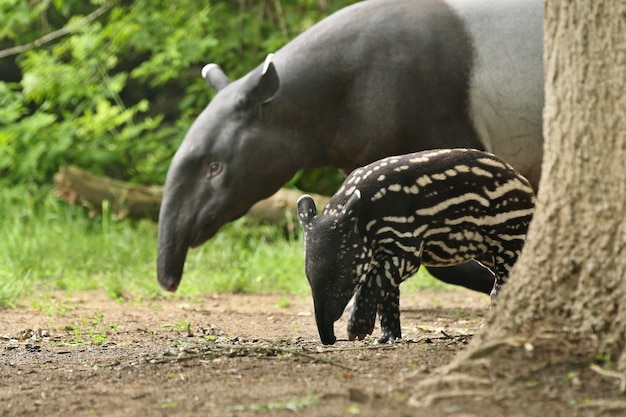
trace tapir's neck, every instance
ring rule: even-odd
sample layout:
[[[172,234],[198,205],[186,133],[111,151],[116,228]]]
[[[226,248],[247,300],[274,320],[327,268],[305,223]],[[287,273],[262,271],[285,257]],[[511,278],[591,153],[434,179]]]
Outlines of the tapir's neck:
[[[302,80],[291,80],[286,76],[279,93],[267,108],[265,116],[268,124],[276,133],[275,139],[279,141],[285,155],[296,165],[296,169],[311,169],[326,166],[332,167],[349,172],[384,155],[364,155],[364,151],[369,148],[367,142],[369,138],[362,136],[357,129],[352,129],[353,117],[347,104],[349,93],[345,84],[320,79],[320,74],[305,74]]]
[[[386,155],[390,151],[395,151],[393,141],[388,138],[397,134],[396,127],[390,127],[390,121],[381,119],[378,111],[380,104],[367,99],[368,92],[361,90],[369,87],[368,65],[337,51],[349,51],[352,46],[353,37],[348,29],[340,34],[331,31],[324,32],[318,36],[312,37],[305,33],[274,54],[273,60],[280,78],[280,90],[267,107],[268,124],[279,129],[280,135],[284,138],[293,158],[300,159],[301,168],[315,168],[323,166],[331,166],[348,172],[358,167]],[[383,150],[369,143],[373,141],[385,143],[388,149]]]

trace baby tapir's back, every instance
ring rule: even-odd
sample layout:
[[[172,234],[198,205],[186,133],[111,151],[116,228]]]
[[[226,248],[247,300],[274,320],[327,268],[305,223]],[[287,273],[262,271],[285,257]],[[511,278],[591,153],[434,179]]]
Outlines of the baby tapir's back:
[[[486,245],[503,238],[523,241],[534,209],[534,192],[528,181],[505,162],[492,154],[472,149],[445,149],[414,153],[386,158],[353,171],[328,205],[327,210],[334,210],[358,188],[362,196],[361,215],[361,232],[370,237],[373,245],[392,245],[402,249],[414,250],[416,236],[424,244],[421,262],[426,265],[450,265],[486,251]]]

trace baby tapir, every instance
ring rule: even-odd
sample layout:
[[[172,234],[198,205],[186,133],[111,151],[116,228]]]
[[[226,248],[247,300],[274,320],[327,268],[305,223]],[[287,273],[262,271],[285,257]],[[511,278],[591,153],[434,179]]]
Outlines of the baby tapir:
[[[298,200],[298,213],[305,235],[305,271],[312,289],[317,327],[323,344],[335,343],[334,322],[339,319],[352,296],[356,294],[355,303],[348,321],[348,339],[361,339],[373,332],[377,312],[380,317],[382,334],[378,342],[385,343],[401,338],[399,302],[399,284],[416,273],[421,263],[427,266],[448,266],[477,259],[497,277],[491,294],[494,298],[520,253],[534,209],[535,197],[530,183],[509,165],[492,154],[472,149],[445,149],[427,151],[385,158],[355,170],[348,177],[320,215],[316,215],[316,206],[310,196],[304,195]]]

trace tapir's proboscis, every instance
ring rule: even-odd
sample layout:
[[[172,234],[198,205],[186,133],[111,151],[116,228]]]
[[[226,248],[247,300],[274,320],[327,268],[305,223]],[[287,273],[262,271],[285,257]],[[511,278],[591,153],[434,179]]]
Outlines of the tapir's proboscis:
[[[542,0],[368,0],[342,9],[302,33],[242,78],[231,82],[216,64],[205,66],[203,76],[218,93],[193,123],[172,161],[166,180],[159,220],[158,279],[164,290],[175,291],[179,285],[188,249],[203,244],[226,223],[244,215],[254,203],[273,194],[299,170],[330,165],[347,172],[383,157],[428,149],[465,147],[487,150],[509,162],[537,188],[542,155],[543,66],[542,61]],[[470,263],[455,267],[428,269],[439,279],[489,293],[493,285],[493,276],[481,266]]]

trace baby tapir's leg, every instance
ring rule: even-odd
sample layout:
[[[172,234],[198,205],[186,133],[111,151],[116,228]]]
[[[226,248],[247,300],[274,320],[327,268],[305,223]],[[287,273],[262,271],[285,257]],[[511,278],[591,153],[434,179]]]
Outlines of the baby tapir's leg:
[[[368,335],[372,334],[374,328],[378,306],[378,302],[371,288],[366,285],[360,284],[352,301],[353,303],[348,320],[347,329],[349,340],[363,340]]]
[[[389,343],[398,340],[402,338],[400,322],[400,311],[399,298],[400,294],[398,286],[394,286],[389,279],[384,279],[382,280],[388,284],[382,287],[382,300],[378,308],[381,326],[381,335],[378,340],[379,343]]]
[[[517,259],[519,252],[514,256],[509,258],[505,260],[501,257],[495,256],[494,271],[496,277],[493,288],[490,295],[492,303],[494,303],[496,299],[498,293],[501,288],[507,281],[510,270],[514,264]]]
[[[386,343],[401,339],[400,313],[399,302],[399,285],[402,280],[400,272],[394,263],[386,260],[380,263],[368,273],[367,281],[362,283],[354,299],[354,306],[348,322],[348,336],[350,340],[361,339],[372,333],[375,322],[376,312],[380,316],[381,330],[380,343]]]
[[[400,294],[399,285],[406,279],[416,274],[420,266],[421,258],[416,256],[411,256],[403,258],[392,256],[381,262],[379,266],[383,271],[381,275],[381,280],[377,281],[374,291],[379,294],[379,300],[378,312],[380,317],[381,327],[381,337],[377,340],[381,343],[387,343],[402,339],[400,320],[400,305],[399,300]]]
[[[520,239],[500,238],[497,245],[497,250],[494,250],[493,263],[490,267],[495,275],[495,279],[494,286],[491,292],[491,297],[492,303],[494,302],[500,289],[507,281],[510,271],[520,255],[523,245],[524,240]]]
[[[379,262],[374,262],[370,267],[364,280],[360,282],[356,293],[353,299],[353,306],[348,321],[347,331],[349,340],[363,340],[367,335],[372,334],[375,325],[376,315],[379,308],[380,300],[380,289],[376,282],[380,282],[384,277]]]

